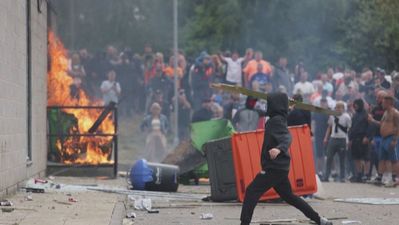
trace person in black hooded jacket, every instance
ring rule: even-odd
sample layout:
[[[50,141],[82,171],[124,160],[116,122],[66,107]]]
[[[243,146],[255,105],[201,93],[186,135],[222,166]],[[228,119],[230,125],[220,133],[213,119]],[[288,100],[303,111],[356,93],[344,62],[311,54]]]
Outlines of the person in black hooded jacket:
[[[368,171],[369,163],[365,163],[369,161],[369,141],[372,137],[372,131],[368,121],[368,115],[364,107],[364,103],[362,99],[357,99],[353,102],[353,106],[355,110],[355,113],[352,118],[352,123],[351,127],[349,131],[349,144],[351,152],[351,156],[355,163],[356,172],[350,180],[352,182],[362,182],[362,179],[364,172]]]
[[[249,186],[247,187],[241,213],[241,225],[250,225],[254,210],[260,197],[270,188],[274,188],[281,198],[289,204],[294,206],[302,212],[310,219],[320,225],[332,225],[332,223],[325,218],[321,217],[304,200],[293,194],[288,176],[290,164],[289,148],[291,143],[291,136],[287,126],[288,102],[288,96],[283,93],[274,93],[268,95],[267,102],[267,114],[269,117],[265,125],[264,141],[262,146],[261,161],[262,170],[255,178]]]

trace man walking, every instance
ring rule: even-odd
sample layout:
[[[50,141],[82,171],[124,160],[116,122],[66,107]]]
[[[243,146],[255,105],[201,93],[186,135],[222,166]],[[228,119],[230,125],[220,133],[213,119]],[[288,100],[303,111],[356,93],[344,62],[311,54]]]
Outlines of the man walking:
[[[270,188],[274,188],[281,198],[301,211],[309,218],[319,225],[332,225],[332,223],[326,219],[320,217],[318,213],[313,210],[304,200],[296,196],[292,193],[291,186],[288,177],[290,162],[290,156],[288,150],[291,143],[291,136],[287,127],[288,101],[287,95],[282,93],[277,93],[268,95],[267,104],[267,113],[270,118],[265,125],[265,131],[264,140],[262,148],[261,162],[262,170],[255,178],[246,190],[245,197],[242,208],[241,215],[241,225],[250,225],[253,212],[260,197]]]

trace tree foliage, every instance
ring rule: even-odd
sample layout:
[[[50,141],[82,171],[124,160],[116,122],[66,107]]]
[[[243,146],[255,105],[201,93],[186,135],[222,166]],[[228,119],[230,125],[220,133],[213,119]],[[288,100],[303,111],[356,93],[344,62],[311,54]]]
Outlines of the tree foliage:
[[[181,48],[194,57],[201,51],[215,52],[219,50],[238,50],[242,53],[249,47],[263,51],[266,58],[273,62],[281,55],[287,56],[293,64],[302,58],[309,69],[313,73],[330,65],[338,65],[354,67],[359,69],[365,66],[382,66],[388,69],[398,69],[399,53],[399,0],[331,0],[327,1],[313,0],[206,0],[179,0],[179,44]],[[74,48],[87,47],[93,50],[98,50],[109,44],[114,44],[120,47],[130,46],[135,52],[141,52],[145,43],[151,43],[155,49],[168,53],[172,45],[173,23],[172,0],[68,0],[53,0],[58,14],[58,30],[68,47]]]

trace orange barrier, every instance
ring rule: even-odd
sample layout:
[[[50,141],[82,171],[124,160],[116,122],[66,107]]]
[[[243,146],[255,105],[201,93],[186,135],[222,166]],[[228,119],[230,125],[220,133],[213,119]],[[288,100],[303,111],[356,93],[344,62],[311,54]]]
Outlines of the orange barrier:
[[[313,156],[313,147],[309,127],[307,125],[303,126],[288,127],[292,137],[292,143],[290,148],[291,162],[289,177],[293,192],[297,195],[304,195],[316,193],[317,189]],[[234,133],[232,137],[232,145],[234,166],[236,177],[237,194],[238,200],[242,202],[244,200],[245,190],[259,172],[261,171],[260,158],[264,135],[264,130],[257,130],[257,131],[238,133]],[[276,199],[280,196],[272,189],[271,189],[262,196],[260,200]]]

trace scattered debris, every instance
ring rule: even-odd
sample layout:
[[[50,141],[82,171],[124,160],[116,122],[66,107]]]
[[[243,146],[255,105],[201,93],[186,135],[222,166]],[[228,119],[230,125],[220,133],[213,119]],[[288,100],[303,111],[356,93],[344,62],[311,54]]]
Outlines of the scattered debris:
[[[209,220],[213,219],[213,214],[209,213],[202,213],[200,217],[200,219],[205,220]]]
[[[53,201],[59,204],[66,205],[73,205],[71,203],[62,201],[54,200]]]
[[[334,199],[335,202],[354,203],[361,204],[380,205],[399,205],[399,198],[349,198],[345,199]]]
[[[361,221],[351,220],[346,220],[342,221],[342,224],[348,225],[351,224],[362,224]]]
[[[25,199],[27,201],[33,201],[33,198],[30,194],[26,196]]]
[[[51,180],[55,180],[55,177],[53,176],[49,176],[48,179]]]
[[[7,200],[0,200],[0,206],[13,206],[13,203],[11,201]]]
[[[159,210],[158,210],[150,209],[152,210],[147,210],[147,212],[151,214],[155,214],[159,213]]]
[[[136,214],[133,212],[129,212],[131,213],[127,213],[126,218],[132,218],[132,219],[136,218]]]
[[[46,184],[49,182],[47,180],[36,178],[34,178],[34,183],[37,184]]]
[[[69,197],[68,200],[70,202],[78,202],[78,200],[72,197]]]
[[[119,171],[118,174],[118,176],[124,178],[128,176],[128,172],[126,171]]]
[[[190,194],[182,193],[162,192],[141,191],[129,190],[125,190],[121,189],[117,190],[106,190],[102,189],[89,188],[89,190],[96,190],[108,192],[113,193],[123,194],[127,194],[129,195],[129,199],[134,199],[137,197],[149,198],[154,199],[173,200],[188,201],[192,202],[193,201],[200,201],[206,196],[202,194]]]
[[[137,210],[146,210],[148,211],[152,209],[152,200],[147,198],[139,198],[134,200],[134,208]]]

